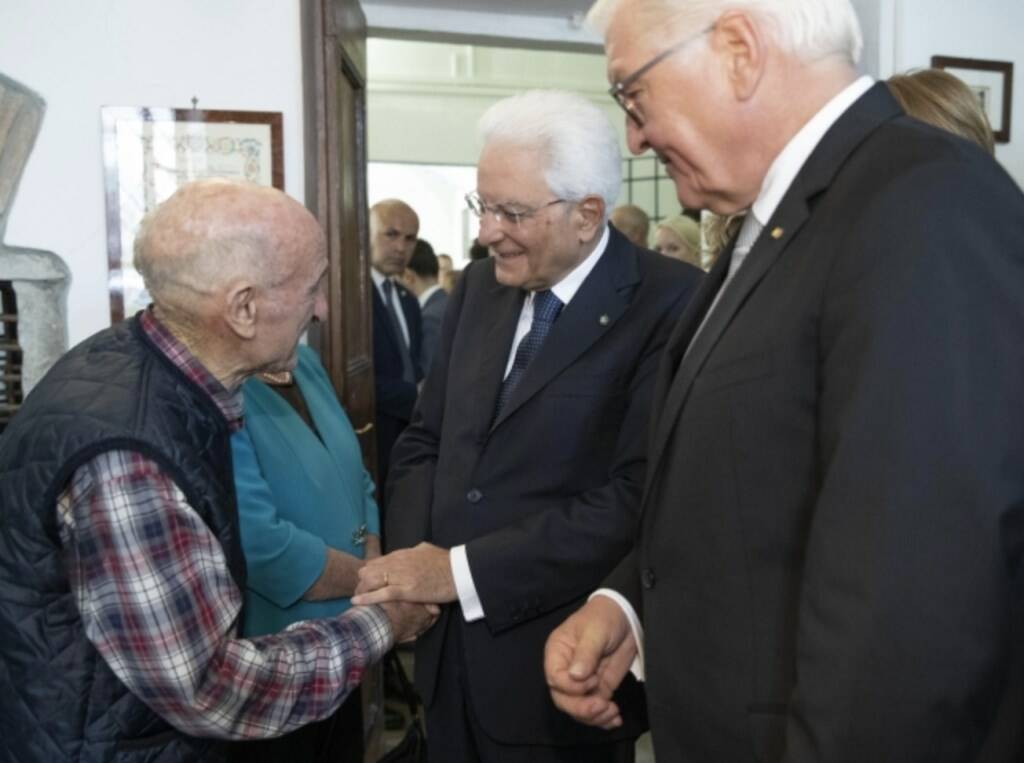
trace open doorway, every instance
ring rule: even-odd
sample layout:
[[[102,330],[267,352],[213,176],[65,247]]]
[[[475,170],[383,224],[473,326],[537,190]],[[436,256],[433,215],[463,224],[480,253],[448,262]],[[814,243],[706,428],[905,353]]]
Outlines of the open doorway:
[[[399,197],[411,205],[421,217],[420,235],[438,251],[451,255],[457,269],[464,265],[470,245],[477,234],[477,221],[467,211],[463,195],[475,189],[475,165],[480,148],[476,127],[479,117],[495,102],[519,92],[537,88],[563,89],[582,94],[603,109],[620,134],[624,156],[623,185],[619,202],[640,205],[654,222],[680,212],[673,185],[653,156],[631,157],[626,150],[623,115],[608,96],[604,56],[598,52],[540,50],[451,43],[369,38],[367,47],[368,75],[367,93],[368,195],[370,204],[385,198]]]

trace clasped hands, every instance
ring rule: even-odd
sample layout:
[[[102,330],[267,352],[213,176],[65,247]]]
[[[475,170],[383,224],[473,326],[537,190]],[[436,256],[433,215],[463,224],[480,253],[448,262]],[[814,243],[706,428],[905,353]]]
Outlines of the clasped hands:
[[[352,601],[356,605],[380,604],[395,623],[395,614],[410,612],[424,613],[430,617],[423,625],[399,640],[412,640],[433,625],[440,613],[439,605],[455,601],[457,596],[448,550],[422,542],[414,548],[399,550],[367,561],[359,570],[359,583]]]
[[[621,711],[611,698],[628,671],[637,652],[637,645],[625,613],[611,598],[595,596],[551,633],[545,646],[544,669],[552,698],[556,706],[580,722],[606,729],[613,729],[622,725]],[[431,614],[431,621],[417,635],[433,625],[440,611],[439,605],[456,601],[458,597],[448,551],[425,542],[413,548],[400,550],[367,561],[359,571],[359,583],[353,603],[359,605],[379,604],[385,607],[399,605],[425,607]]]

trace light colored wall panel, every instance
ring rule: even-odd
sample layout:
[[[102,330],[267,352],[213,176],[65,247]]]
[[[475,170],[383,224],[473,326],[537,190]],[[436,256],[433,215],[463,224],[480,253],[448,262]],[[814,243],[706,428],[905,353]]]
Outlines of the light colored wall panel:
[[[13,206],[7,230],[7,240],[25,246],[59,252],[71,268],[71,285],[68,297],[69,341],[73,344],[109,324],[109,308],[100,106],[189,106],[194,95],[203,109],[283,111],[286,190],[298,199],[303,198],[302,99],[299,0],[104,0],[100,2],[60,2],[56,0],[1,0],[0,5],[0,71],[39,93],[48,103],[42,129]]]

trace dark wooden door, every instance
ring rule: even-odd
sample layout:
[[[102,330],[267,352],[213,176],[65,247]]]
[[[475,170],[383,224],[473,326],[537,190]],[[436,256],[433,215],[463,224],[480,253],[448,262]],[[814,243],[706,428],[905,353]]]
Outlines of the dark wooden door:
[[[328,289],[329,317],[311,341],[317,349],[360,438],[367,466],[372,470],[375,463],[374,403],[372,353],[372,282],[369,278],[365,77],[366,20],[357,0],[304,0],[304,49],[306,57],[306,201],[326,229],[330,267]]]
[[[360,440],[365,466],[375,476],[376,466],[375,408],[372,354],[372,282],[369,275],[366,126],[366,20],[357,0],[302,0],[303,23],[306,183],[306,204],[317,216],[326,231],[329,263],[327,321],[311,332],[310,343],[317,349]],[[366,672],[363,683],[363,697],[366,761],[378,760],[384,718],[380,669]]]

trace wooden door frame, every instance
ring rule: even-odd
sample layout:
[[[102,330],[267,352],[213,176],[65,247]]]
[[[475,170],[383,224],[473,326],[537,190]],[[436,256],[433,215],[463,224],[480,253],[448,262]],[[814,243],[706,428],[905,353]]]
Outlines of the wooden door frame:
[[[340,218],[342,186],[340,174],[341,160],[341,136],[338,121],[338,84],[343,73],[365,85],[366,77],[364,72],[366,21],[360,9],[342,0],[301,0],[303,65],[305,185],[306,205],[322,224],[327,239],[329,263],[328,302],[332,306],[337,304],[341,290],[342,222]],[[371,361],[358,359],[355,367],[344,367],[343,336],[340,311],[331,310],[316,343],[325,367],[340,399],[346,400],[346,375],[373,370],[365,367]],[[362,121],[358,136],[361,159],[355,167],[363,197],[357,207],[358,245],[367,252],[369,239],[366,181],[365,110],[356,115]],[[372,347],[372,315],[368,304],[363,324],[365,346]],[[361,431],[369,422],[354,421],[354,426]],[[369,281],[368,266],[360,274],[365,283]]]
[[[366,21],[357,0],[301,0],[301,20],[303,63],[305,202],[324,228],[328,252],[328,319],[310,332],[310,344],[317,349],[336,392],[349,414],[361,444],[365,466],[374,474],[376,462],[376,435],[372,430],[375,406],[372,382],[357,400],[347,380],[364,374],[372,380],[372,302],[368,255],[358,273],[359,284],[346,287],[366,296],[361,317],[361,343],[367,354],[349,361],[346,347],[340,296],[345,285],[341,257],[355,253],[343,251],[343,230],[354,221],[341,218],[345,207],[342,161],[353,161],[343,155],[339,92],[343,77],[360,84],[360,92],[365,93],[366,82],[365,61]],[[358,252],[369,252],[365,99],[353,111],[356,122],[356,161],[347,167],[356,173],[355,225]],[[364,673],[362,694],[365,761],[375,761],[379,758],[383,725],[383,681],[379,665]]]

